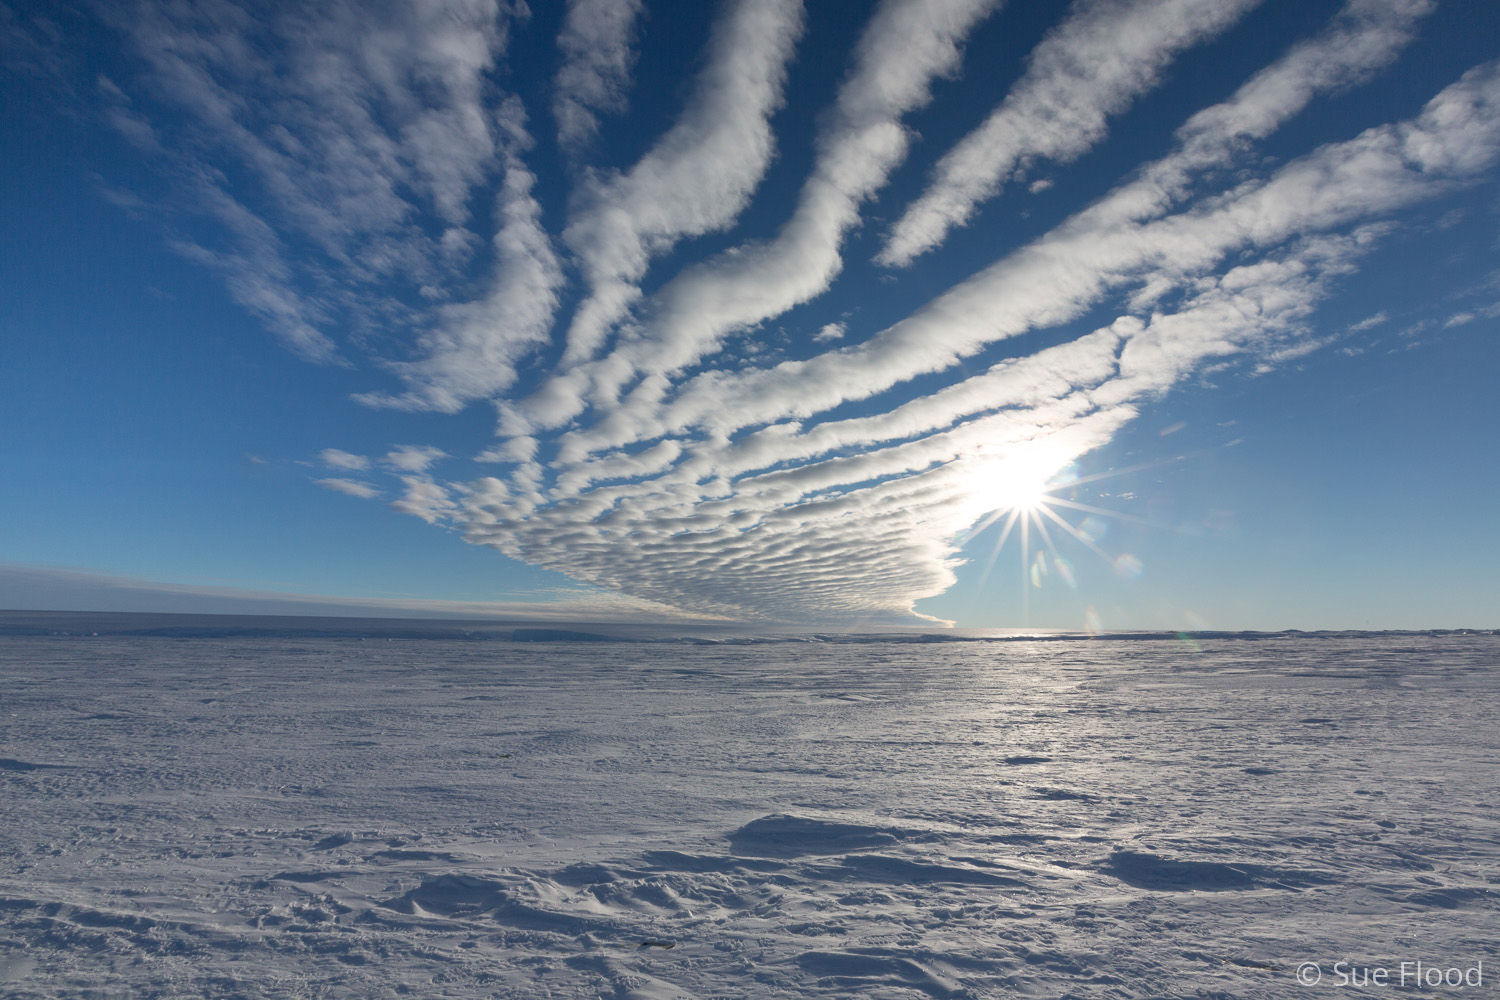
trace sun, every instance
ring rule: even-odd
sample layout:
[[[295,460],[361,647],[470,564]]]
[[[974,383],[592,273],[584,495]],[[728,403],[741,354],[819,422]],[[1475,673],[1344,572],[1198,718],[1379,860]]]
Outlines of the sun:
[[[1031,454],[977,459],[967,490],[971,501],[978,511],[988,512],[990,522],[996,516],[1018,511],[1034,511],[1044,506],[1054,485],[1053,480],[1069,463],[1066,458],[1059,457],[1052,459],[1042,455]]]
[[[1059,551],[1059,541],[1091,551],[1120,576],[1139,576],[1140,560],[1129,553],[1108,553],[1099,545],[1110,519],[1146,523],[1143,519],[1078,501],[1073,488],[1140,468],[1136,467],[1080,477],[1073,456],[1038,448],[1030,452],[971,456],[965,472],[964,490],[973,521],[958,542],[960,549],[998,521],[996,536],[984,562],[980,584],[988,577],[1002,549],[1013,538],[1019,545],[1023,621],[1029,613],[1030,592],[1054,578],[1075,589],[1078,585],[1072,562]],[[1084,520],[1076,526],[1067,515]]]
[[[1047,481],[1030,476],[1017,476],[999,484],[990,499],[998,502],[1001,510],[1033,511],[1045,504],[1048,494],[1049,486]]]

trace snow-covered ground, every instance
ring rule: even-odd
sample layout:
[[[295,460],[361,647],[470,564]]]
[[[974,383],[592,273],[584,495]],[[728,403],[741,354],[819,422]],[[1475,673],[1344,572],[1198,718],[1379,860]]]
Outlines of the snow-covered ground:
[[[1400,970],[1400,962],[1484,972],[1484,984],[1400,990],[1402,996],[1492,996],[1500,979],[1500,638],[1495,635],[1069,642],[656,645],[275,637],[175,638],[103,636],[0,637],[0,994],[11,997],[926,997],[1391,996],[1392,985],[1340,989],[1333,963]],[[1296,969],[1307,960],[1322,965],[1318,986],[1299,986]]]

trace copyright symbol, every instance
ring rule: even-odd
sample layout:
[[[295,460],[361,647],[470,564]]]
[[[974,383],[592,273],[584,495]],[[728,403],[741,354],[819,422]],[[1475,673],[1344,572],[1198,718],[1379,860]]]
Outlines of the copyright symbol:
[[[1298,966],[1296,973],[1296,978],[1299,984],[1306,986],[1316,985],[1321,979],[1321,970],[1318,964],[1313,962],[1305,962]]]

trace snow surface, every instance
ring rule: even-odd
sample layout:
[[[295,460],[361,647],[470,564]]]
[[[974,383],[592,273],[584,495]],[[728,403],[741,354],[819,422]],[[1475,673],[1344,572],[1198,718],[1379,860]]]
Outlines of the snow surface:
[[[1332,987],[1331,963],[1484,965],[1485,985],[1420,995],[1492,995],[1500,970],[1500,724],[1500,637],[1492,635],[1323,636],[1145,641],[695,645],[282,637],[0,636],[0,994],[9,997],[1112,997],[1391,996],[1392,987]],[[1302,988],[1293,973],[1303,960],[1322,963],[1324,984]]]

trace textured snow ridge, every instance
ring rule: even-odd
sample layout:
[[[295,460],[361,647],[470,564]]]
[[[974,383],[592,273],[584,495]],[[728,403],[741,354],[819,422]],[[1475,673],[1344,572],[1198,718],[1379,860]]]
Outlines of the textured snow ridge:
[[[1500,728],[1495,725],[1500,639],[1491,635],[1418,635],[1274,640],[690,646],[528,644],[278,637],[0,637],[0,994],[9,997],[791,997],[960,998],[1026,995],[1089,998],[1313,996],[1294,975],[1303,961],[1393,966],[1404,960],[1490,969],[1500,925]],[[1339,990],[1340,996],[1387,996],[1374,986]]]

